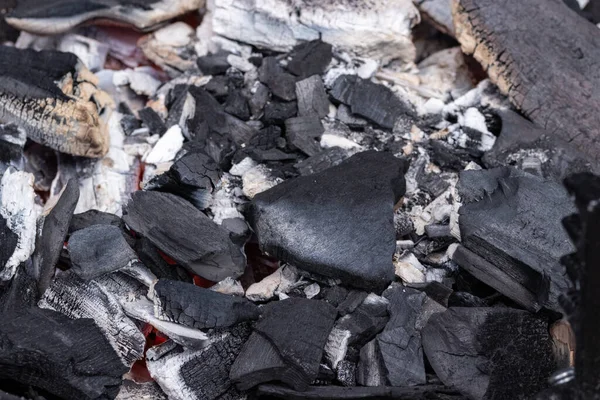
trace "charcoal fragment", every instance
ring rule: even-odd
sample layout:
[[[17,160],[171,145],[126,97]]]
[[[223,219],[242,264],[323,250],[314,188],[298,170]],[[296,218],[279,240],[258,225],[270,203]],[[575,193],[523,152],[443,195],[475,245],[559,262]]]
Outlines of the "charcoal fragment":
[[[233,90],[229,92],[229,93],[226,101],[224,105],[224,111],[234,116],[243,120],[248,120],[250,117],[250,112],[247,101],[245,97],[240,90]]]
[[[129,136],[137,129],[141,128],[141,121],[136,118],[135,116],[131,115],[123,115],[120,120],[120,124],[122,129],[125,134],[125,135]]]
[[[332,59],[332,48],[331,44],[323,42],[320,40],[315,40],[297,45],[291,52],[291,59],[287,65],[287,69],[294,74],[300,77],[308,77],[312,75],[319,75],[323,74],[330,63]]]
[[[205,86],[204,84],[204,89],[216,98],[220,102],[225,101],[230,89],[230,82],[227,77],[222,75],[214,76]]]
[[[288,102],[271,101],[266,104],[264,110],[264,114],[263,119],[266,124],[282,124],[287,119],[295,117],[298,110],[296,101]]]
[[[167,127],[160,116],[151,108],[147,107],[138,111],[138,114],[142,122],[149,130],[151,135],[157,134],[161,137],[167,131]]]
[[[257,119],[261,116],[266,105],[269,99],[269,92],[268,87],[258,81],[255,91],[248,101],[248,105],[251,112],[253,118]]]
[[[288,400],[379,400],[383,399],[410,400],[464,400],[464,397],[456,391],[442,385],[430,384],[412,388],[398,387],[393,387],[381,385],[378,387],[356,387],[349,389],[345,387],[332,385],[328,386],[312,386],[305,390],[301,391],[292,389],[285,385],[265,384],[259,386],[258,393],[269,398],[276,398]]]
[[[305,159],[295,164],[294,166],[301,175],[308,175],[321,172],[327,169],[338,165],[351,155],[348,151],[339,147],[334,147],[326,149],[322,149],[319,153]]]
[[[321,78],[317,75],[313,75],[296,83],[296,95],[298,103],[298,112],[299,116],[305,116],[314,114],[321,118],[323,118],[329,114],[329,101]]]
[[[82,213],[74,214],[71,220],[68,231],[71,234],[79,230],[95,225],[112,225],[124,229],[124,224],[121,218],[116,215],[96,210],[89,210]]]
[[[258,71],[258,75],[259,81],[266,85],[270,90],[273,95],[285,101],[291,101],[296,99],[295,86],[296,80],[294,76],[284,71],[275,57],[265,57]]]
[[[2,216],[0,216],[0,265],[4,266],[12,256],[15,251],[16,250],[19,238],[18,235],[11,230],[7,223],[8,221]]]
[[[344,104],[339,104],[336,115],[336,119],[345,124],[349,127],[355,129],[360,129],[364,128],[368,125],[368,121],[355,115],[351,113],[350,107]]]
[[[197,64],[202,74],[207,75],[220,75],[225,73],[230,68],[230,64],[228,63],[227,58],[230,53],[225,51],[221,51],[214,54],[210,54],[203,56],[197,58]]]
[[[153,245],[149,239],[143,237],[136,241],[135,246],[135,250],[141,262],[159,279],[179,280],[180,281],[189,282],[191,279],[187,272],[181,267],[177,265],[169,265],[159,253],[158,248]]]
[[[286,135],[288,142],[294,149],[298,149],[310,156],[317,154],[321,149],[318,141],[325,130],[318,116],[310,115],[309,116],[290,118],[285,121]]]

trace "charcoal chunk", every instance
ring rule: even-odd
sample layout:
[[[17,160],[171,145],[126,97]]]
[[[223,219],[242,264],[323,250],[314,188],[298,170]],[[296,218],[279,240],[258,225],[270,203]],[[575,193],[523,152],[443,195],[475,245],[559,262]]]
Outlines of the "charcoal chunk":
[[[122,381],[122,375],[128,371],[101,332],[91,319],[80,319],[72,320],[58,312],[36,308],[0,313],[0,318],[3,322],[0,327],[0,379],[33,386],[44,390],[58,397],[70,400],[93,399],[115,399]]]
[[[255,119],[261,116],[265,107],[269,99],[269,92],[268,87],[261,83],[257,83],[256,90],[253,94],[248,101],[248,105],[252,115]]]
[[[294,74],[301,77],[307,77],[318,74],[323,74],[330,63],[332,59],[332,46],[328,43],[323,42],[320,40],[315,40],[295,46],[291,53],[291,59],[287,66],[287,69]]]
[[[255,196],[249,211],[250,222],[257,234],[261,249],[279,259],[297,266],[306,271],[341,280],[351,286],[368,288],[382,288],[393,279],[394,269],[391,260],[395,250],[395,231],[393,223],[393,207],[405,190],[404,173],[406,169],[406,163],[390,154],[371,151],[357,154],[338,165],[316,174],[291,179]]]
[[[285,102],[271,101],[265,105],[263,120],[267,124],[281,124],[288,119],[296,116],[298,109],[296,101],[289,102]]]
[[[135,250],[141,262],[159,279],[177,280],[187,282],[191,281],[190,277],[184,269],[177,265],[169,265],[159,253],[159,251],[151,242],[148,238],[141,238],[135,242]]]
[[[285,101],[291,101],[296,99],[295,86],[296,80],[294,76],[284,71],[275,57],[265,57],[258,71],[258,75],[259,81],[266,85],[269,88],[273,95]]]
[[[147,107],[140,110],[138,114],[143,123],[149,130],[151,135],[157,134],[161,136],[167,131],[167,127],[164,123],[162,119],[152,108]]]
[[[68,232],[71,234],[76,231],[95,225],[112,225],[120,228],[124,228],[124,224],[121,218],[115,215],[97,210],[87,210],[89,211],[73,215],[70,223]]]
[[[221,103],[225,101],[229,92],[230,88],[230,84],[229,80],[226,76],[221,75],[213,77],[205,86],[204,84],[204,89],[217,99]]]
[[[412,120],[414,117],[414,110],[387,87],[360,78],[356,76],[342,75],[335,81],[331,90],[330,95],[337,101],[349,106],[352,113],[365,118],[382,127],[388,129],[392,129],[400,118]]]
[[[224,74],[230,68],[230,64],[227,62],[227,58],[230,53],[223,51],[214,54],[210,54],[203,56],[197,58],[197,65],[201,72],[205,75],[217,75]]]
[[[301,175],[308,175],[320,172],[325,170],[328,168],[338,165],[350,156],[348,151],[339,147],[333,147],[326,149],[322,149],[319,153],[305,159],[295,164],[294,166]]]
[[[297,82],[296,83],[296,95],[298,103],[298,112],[300,116],[316,114],[319,118],[323,118],[329,114],[329,101],[321,78],[317,74]]]
[[[293,146],[293,148],[298,149],[310,156],[312,156],[320,152],[321,148],[318,140],[319,140],[324,131],[323,125],[317,115],[310,115],[308,116],[292,118],[285,121],[286,135],[289,144]]]
[[[553,359],[552,342],[548,332],[548,322],[525,311],[499,308],[451,308],[444,312],[433,315],[422,332],[423,348],[429,362],[443,383],[457,389],[463,394],[471,399],[487,399],[491,400],[529,398],[547,386],[547,379],[556,367]]]
[[[130,135],[137,129],[141,128],[141,121],[136,118],[135,116],[131,115],[123,115],[121,118],[120,122],[121,128],[122,128],[124,133],[129,136]]]
[[[242,94],[240,90],[231,90],[224,105],[225,112],[230,114],[243,120],[248,120],[250,117],[250,112],[247,101],[243,94]]]
[[[138,191],[133,194],[131,199],[124,211],[123,219],[129,227],[141,235],[146,237],[158,248],[190,271],[212,281],[217,282],[229,276],[236,278],[242,274],[245,266],[245,258],[239,248],[230,240],[228,231],[218,225],[188,202],[174,195],[167,193]]]
[[[208,289],[202,288],[190,283],[161,279],[154,285],[154,300],[160,311],[159,318],[198,329],[229,327],[244,321],[257,319],[259,315],[257,306],[244,298],[220,293]]]
[[[25,161],[24,154],[24,146],[26,142],[26,137],[25,132],[16,125],[12,124],[8,124],[6,125],[0,125],[0,174],[2,174],[11,166],[18,170],[23,170]],[[43,171],[50,174],[52,171]],[[32,163],[28,159],[26,163]]]
[[[19,238],[17,234],[12,231],[9,227],[6,219],[2,216],[0,216],[0,265],[4,266],[13,254],[17,246]]]
[[[231,368],[230,377],[240,390],[245,390],[264,382],[279,380],[298,390],[306,390],[308,386],[317,376],[325,342],[334,323],[336,313],[335,308],[323,301],[295,298],[270,303],[264,307],[263,317],[257,324],[253,333]]]
[[[364,128],[368,125],[368,121],[362,118],[358,117],[351,112],[350,107],[344,104],[340,104],[337,110],[336,119],[345,124],[350,128],[359,129]]]

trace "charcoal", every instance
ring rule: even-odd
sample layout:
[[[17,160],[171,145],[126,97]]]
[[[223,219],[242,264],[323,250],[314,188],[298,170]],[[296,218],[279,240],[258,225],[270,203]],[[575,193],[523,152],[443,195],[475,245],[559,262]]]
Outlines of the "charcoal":
[[[121,230],[117,227],[110,225],[94,225],[77,231],[71,235],[67,246],[72,264],[72,270],[78,275],[85,280],[91,280],[108,273],[124,268],[137,259],[137,256],[131,248],[123,236]],[[97,239],[102,237],[102,241]]]
[[[17,247],[19,236],[11,230],[7,223],[7,219],[0,215],[0,265],[5,266],[14,253]]]
[[[197,350],[189,350],[175,349],[159,357],[154,358],[155,348],[150,349],[147,364],[151,375],[164,390],[171,400],[194,400],[241,399],[246,398],[238,393],[229,378],[229,374],[231,367],[252,331],[246,324],[241,324],[234,327],[213,341],[205,348]]]
[[[210,54],[203,56],[197,58],[197,65],[201,72],[205,75],[220,75],[225,73],[230,68],[230,64],[228,63],[227,58],[230,53],[223,51],[214,54]]]
[[[433,282],[419,283],[414,283],[407,286],[417,289],[425,293],[428,297],[444,307],[448,307],[448,302],[450,297],[454,292],[451,288],[440,282],[432,281]]]
[[[264,307],[264,312],[253,333],[231,368],[230,377],[240,390],[245,390],[267,381],[279,380],[298,390],[306,390],[308,386],[317,376],[325,342],[334,323],[336,312],[332,306],[323,301],[295,298],[291,298],[286,300],[270,303]]]
[[[225,101],[229,92],[230,86],[230,81],[226,76],[220,75],[212,78],[204,87],[208,92],[221,102]]]
[[[302,176],[308,175],[324,171],[328,168],[338,165],[351,155],[348,151],[339,147],[333,147],[326,149],[322,149],[319,153],[297,163],[294,166]]]
[[[79,199],[79,186],[76,180],[70,179],[64,189],[57,202],[44,218],[42,228],[38,233],[36,240],[36,248],[33,255],[33,259],[34,267],[38,275],[38,291],[41,296],[51,283],[55,272],[55,268],[65,241],[72,216]]]
[[[394,214],[394,225],[396,233],[396,238],[401,239],[405,236],[410,234],[415,230],[414,225],[412,219],[408,214],[401,211],[396,211]]]
[[[4,312],[27,308],[34,307],[39,299],[37,287],[37,283],[34,277],[30,275],[26,268],[19,268],[19,269],[11,280],[0,283],[0,312]]]
[[[314,75],[319,75],[323,74],[330,63],[332,59],[332,48],[331,44],[323,42],[319,40],[315,40],[297,45],[291,52],[291,59],[286,68],[295,75],[302,77],[308,77]]]
[[[245,97],[240,90],[231,90],[224,105],[224,111],[234,116],[243,120],[248,120],[250,117],[250,112],[247,101]]]
[[[122,129],[125,134],[125,135],[129,136],[137,129],[141,128],[141,121],[136,118],[135,116],[131,115],[123,115],[120,120],[120,124]]]
[[[111,399],[116,396],[122,381],[122,375],[129,370],[121,361],[101,332],[91,319],[79,319],[73,320],[55,311],[36,308],[5,312],[0,317],[3,322],[0,327],[0,379],[12,381],[42,389],[60,398],[77,400],[86,399]]]
[[[177,124],[181,122],[182,115],[184,115],[186,104],[189,97],[189,85],[181,84],[177,84],[169,91],[165,100],[165,104],[168,109],[168,115],[165,124],[169,126]]]
[[[298,149],[310,156],[317,154],[321,149],[318,141],[325,130],[320,120],[316,115],[309,115],[309,116],[290,118],[285,121],[286,135],[288,142],[294,149]]]
[[[266,85],[270,90],[273,95],[285,101],[291,101],[296,99],[295,86],[296,80],[294,76],[284,71],[275,57],[265,57],[258,71],[258,75],[259,81]]]
[[[271,149],[276,148],[282,139],[281,133],[282,133],[280,128],[276,126],[270,126],[262,129],[251,138],[249,144],[251,147],[262,150],[267,150]]]
[[[82,213],[73,215],[68,230],[69,234],[94,225],[112,225],[124,229],[124,224],[120,217],[113,214],[108,213],[96,210],[89,210]]]
[[[172,194],[157,192],[138,192],[133,193],[132,198],[125,209],[123,218],[126,224],[136,232],[147,238],[162,251],[189,271],[215,282],[230,276],[236,278],[242,274],[245,266],[244,256],[238,247],[231,242],[228,232],[223,228],[218,226],[209,218],[186,201]]]
[[[320,173],[288,180],[255,196],[249,211],[250,222],[257,235],[261,249],[283,261],[291,263],[306,271],[342,280],[351,286],[369,288],[382,288],[393,279],[392,256],[395,250],[395,232],[392,219],[394,205],[405,191],[404,174],[406,166],[405,162],[386,153],[364,152],[355,155],[338,165]],[[304,232],[312,232],[309,238]]]
[[[346,360],[342,360],[338,365],[336,372],[336,380],[343,386],[351,387],[352,386],[356,386],[356,363],[351,362]]]
[[[288,102],[271,101],[266,104],[264,110],[264,114],[263,119],[266,124],[281,124],[287,119],[295,117],[298,110],[296,101]]]
[[[422,332],[423,348],[429,362],[443,383],[457,389],[470,399],[507,399],[528,398],[547,386],[547,380],[555,367],[547,322],[525,311],[505,308],[451,308],[444,312],[433,315]]]
[[[298,112],[299,116],[316,115],[320,118],[323,118],[329,114],[329,101],[321,78],[317,75],[313,75],[296,83],[296,95],[298,103]]]
[[[431,224],[425,226],[425,231],[426,235],[430,238],[452,238],[450,226],[446,224]]]
[[[138,115],[142,122],[149,130],[151,135],[157,134],[161,136],[166,133],[167,127],[160,116],[151,108],[147,107],[138,111]]]
[[[51,189],[52,183],[56,177],[58,168],[58,158],[54,149],[52,149],[34,142],[28,142],[24,150],[25,162],[24,171],[34,174],[35,179],[34,186],[37,191],[50,191]],[[23,170],[23,168],[18,168],[14,165],[12,166],[19,170]]]
[[[4,173],[9,166],[19,170],[23,170],[25,161],[24,156],[24,147],[26,139],[25,133],[16,126],[12,124],[0,125],[0,174]]]
[[[392,129],[399,119],[414,119],[414,110],[387,87],[355,76],[347,75],[341,75],[333,84],[330,94],[335,100],[349,106],[352,113],[365,118],[382,127],[388,129]]]
[[[175,265],[170,265],[160,256],[159,251],[151,242],[148,238],[140,238],[135,245],[135,250],[141,262],[148,267],[150,271],[160,279],[178,280],[186,282],[191,280],[188,274],[182,267]]]
[[[561,256],[570,252],[573,248],[559,221],[575,210],[564,188],[557,183],[510,168],[503,167],[490,170],[473,170],[461,172],[457,188],[464,204],[459,211],[459,219],[460,231],[463,244],[467,249],[478,255],[533,293],[540,304],[545,307],[560,312],[558,296],[566,291],[568,284],[563,268],[558,261]],[[505,293],[509,298],[512,293]]]
[[[248,225],[244,219],[235,217],[236,218],[226,218],[221,221],[221,226],[229,232],[229,236],[232,242],[242,247],[243,247],[250,238],[252,233]]]
[[[488,301],[472,294],[467,292],[455,291],[450,296],[448,299],[448,307],[486,307],[490,305]]]
[[[257,319],[259,315],[257,307],[246,299],[219,293],[211,290],[202,288],[189,283],[161,279],[154,285],[154,299],[156,307],[159,311],[159,318],[198,329],[207,329],[229,327],[244,321]]]
[[[256,90],[253,94],[248,101],[248,105],[251,112],[253,118],[259,118],[262,114],[265,107],[269,99],[269,90],[265,85],[261,83],[257,83]]]
[[[39,303],[40,307],[54,310],[72,319],[89,318],[93,320],[100,329],[114,350],[119,356],[124,365],[131,367],[135,361],[143,358],[145,342],[145,337],[135,324],[125,315],[116,297],[94,281],[86,282],[75,274],[69,271],[58,275],[48,288]]]
[[[339,104],[336,115],[336,119],[345,124],[349,127],[355,129],[359,129],[364,128],[368,125],[368,121],[355,115],[351,113],[350,107],[344,104]]]
[[[377,343],[377,339],[374,339],[363,346],[360,351],[359,360],[356,373],[357,383],[362,386],[372,387],[385,386],[387,372],[384,366],[382,356]]]
[[[232,67],[227,70],[225,74],[229,81],[230,87],[234,88],[235,89],[242,89],[245,83],[245,76],[243,72],[234,67]]]
[[[351,290],[347,290],[347,293],[344,299],[339,302],[336,306],[339,315],[342,316],[352,313],[362,304],[368,296],[367,292],[356,290],[349,289]]]

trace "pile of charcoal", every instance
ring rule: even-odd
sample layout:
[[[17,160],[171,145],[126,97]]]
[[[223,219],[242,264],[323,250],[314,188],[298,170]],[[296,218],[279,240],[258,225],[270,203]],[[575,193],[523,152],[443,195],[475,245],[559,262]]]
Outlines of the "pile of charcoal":
[[[600,157],[600,76],[595,59],[600,62],[600,2],[549,0],[395,0],[297,0],[27,0],[4,3],[0,24],[0,183],[0,399],[238,400],[267,399],[377,399],[436,400],[600,399],[598,323],[600,271]]]

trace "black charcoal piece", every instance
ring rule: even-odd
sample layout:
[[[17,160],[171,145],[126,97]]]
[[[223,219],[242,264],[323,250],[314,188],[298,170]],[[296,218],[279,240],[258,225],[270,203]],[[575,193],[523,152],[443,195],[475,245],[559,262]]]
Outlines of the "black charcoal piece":
[[[18,170],[23,170],[26,161],[29,165],[31,160],[25,160],[24,155],[24,146],[26,142],[26,136],[24,131],[19,129],[17,125],[11,124],[0,125],[0,174],[2,174],[11,166]],[[43,171],[47,173],[51,175],[51,171]]]
[[[221,75],[219,75],[214,77],[204,86],[205,90],[215,97],[220,102],[224,102],[229,92],[230,87],[230,83],[228,77]]]
[[[294,298],[270,303],[264,307],[263,315],[255,327],[255,331],[232,366],[230,376],[240,390],[245,390],[264,382],[273,381],[281,381],[298,390],[306,390],[317,376],[324,346],[335,320],[336,313],[335,308],[323,301]]]
[[[288,102],[270,101],[265,105],[263,119],[266,124],[281,124],[287,119],[295,117],[298,110],[296,101]]]
[[[386,377],[387,374],[383,363],[382,356],[377,343],[376,338],[362,347],[359,354],[359,360],[357,366],[356,377],[358,385],[372,387],[385,386],[387,380]]]
[[[0,327],[0,379],[40,388],[60,398],[69,400],[96,399],[115,399],[122,381],[122,375],[128,371],[92,319],[80,319],[72,320],[58,312],[35,308],[0,313],[0,318],[3,322]]]
[[[83,279],[87,280],[91,280],[103,275],[123,268],[127,266],[132,262],[138,259],[136,254],[131,248],[123,236],[121,229],[111,225],[94,225],[77,231],[71,235],[67,246],[72,265],[72,270]]]
[[[364,128],[368,125],[368,121],[355,115],[351,113],[350,107],[344,104],[339,104],[336,115],[336,119],[345,124],[350,128],[359,129]]]
[[[405,191],[404,175],[406,168],[406,162],[387,153],[370,151],[356,154],[339,165],[316,174],[291,179],[255,196],[249,211],[250,221],[257,235],[261,249],[282,261],[291,263],[306,271],[341,280],[351,286],[367,288],[382,288],[393,280],[394,272],[392,257],[395,251],[395,232],[393,222],[393,207]]]
[[[39,298],[37,287],[37,283],[33,276],[30,276],[28,271],[22,266],[16,272],[13,278],[9,281],[0,282],[0,312],[5,312],[34,307],[37,303]]]
[[[255,119],[261,116],[266,105],[269,99],[269,92],[268,87],[261,83],[257,83],[256,89],[248,101],[248,105],[252,115]]]
[[[457,389],[471,400],[487,399],[492,400],[529,398],[548,385],[547,380],[556,367],[553,357],[552,342],[548,332],[548,322],[526,311],[504,308],[451,308],[444,312],[433,315],[422,332],[423,348],[429,362],[440,379],[444,384]]]
[[[34,267],[38,276],[38,291],[41,297],[50,284],[54,275],[56,266],[67,235],[72,216],[79,199],[79,184],[76,179],[70,179],[64,189],[57,202],[54,206],[44,218],[42,228],[38,233],[36,240],[36,248],[33,255],[33,259]]]
[[[433,239],[434,238],[452,238],[450,226],[446,224],[431,224],[425,226],[425,231],[428,237]]]
[[[291,118],[285,121],[286,135],[287,141],[293,148],[301,151],[309,156],[313,156],[321,151],[319,140],[324,131],[324,128],[318,116],[316,115],[309,115],[301,117]]]
[[[141,119],[143,123],[149,130],[151,135],[157,134],[161,136],[168,130],[162,119],[152,108],[147,107],[138,111],[139,118]]]
[[[134,130],[141,128],[141,121],[136,118],[135,116],[131,115],[123,115],[121,118],[120,122],[121,128],[122,128],[124,133],[128,136],[132,134]]]
[[[294,74],[301,77],[307,77],[318,74],[323,74],[330,63],[332,59],[332,46],[328,43],[323,42],[320,40],[314,40],[296,46],[291,52],[291,59],[287,65],[287,69]]]
[[[135,250],[140,260],[158,279],[164,279],[177,280],[187,282],[191,282],[191,279],[188,273],[181,267],[177,265],[169,265],[159,253],[158,248],[151,243],[149,239],[145,238],[141,238],[135,242]]]
[[[243,120],[248,120],[250,117],[250,112],[247,101],[245,97],[240,90],[231,90],[224,105],[224,110],[228,113]]]
[[[343,386],[349,387],[356,386],[356,363],[345,360],[342,360],[338,365],[336,372],[336,380]]]
[[[317,74],[310,77],[297,82],[296,83],[296,95],[298,103],[298,113],[300,116],[313,115],[313,114],[323,118],[329,114],[329,102],[322,79]]]
[[[399,387],[426,384],[426,378],[420,332],[416,329],[416,323],[426,297],[425,293],[398,285],[393,285],[382,294],[389,300],[388,311],[391,317],[385,328],[377,337],[376,341],[384,368],[386,380],[390,385]]]
[[[136,232],[147,238],[162,251],[190,271],[212,281],[217,282],[230,276],[236,278],[243,273],[245,265],[245,258],[240,249],[230,240],[228,231],[217,225],[209,218],[184,199],[168,193],[139,191],[132,194],[132,198],[125,209],[123,218],[126,224]]]
[[[328,168],[338,165],[350,156],[350,153],[346,150],[339,147],[333,147],[331,148],[323,149],[317,154],[299,162],[294,165],[297,171],[302,175],[308,175],[320,172],[325,170]]]
[[[227,62],[227,58],[230,53],[223,51],[214,54],[210,54],[203,56],[197,58],[197,65],[201,72],[205,75],[217,75],[224,74],[230,68],[230,64]]]
[[[275,57],[265,57],[258,71],[258,75],[259,81],[266,85],[270,90],[273,95],[285,101],[295,100],[296,98],[295,88],[296,78],[292,75],[284,71]]]
[[[342,75],[335,81],[331,90],[330,95],[337,101],[349,106],[352,113],[365,118],[386,129],[392,129],[399,118],[413,120],[415,112],[410,105],[406,103],[387,87],[367,80],[362,79],[356,76]]]
[[[112,225],[124,229],[124,224],[121,218],[116,215],[96,210],[89,210],[85,212],[73,215],[70,223],[68,232],[71,234],[76,231],[95,225]]]
[[[160,279],[154,286],[154,303],[160,311],[159,318],[198,329],[207,329],[229,327],[244,321],[257,319],[259,315],[257,306],[244,298],[220,293],[185,282]]]
[[[190,103],[188,102],[189,94],[189,85],[177,84],[168,93],[166,98],[165,103],[168,109],[168,115],[165,122],[166,126],[172,126],[181,122],[181,118],[184,113],[185,108],[187,102],[188,106]]]
[[[258,394],[267,398],[278,398],[288,400],[379,400],[384,399],[407,400],[462,400],[466,399],[456,391],[440,385],[433,385],[433,384],[410,388],[406,387],[390,387],[382,385],[378,387],[359,387],[349,388],[338,386],[312,386],[304,391],[295,390],[283,385],[265,384],[258,387]]]
[[[569,284],[563,268],[558,261],[561,256],[573,251],[573,247],[560,223],[561,219],[572,213],[574,208],[565,189],[558,183],[519,171],[513,168],[502,167],[490,170],[473,170],[461,172],[457,188],[464,204],[459,211],[459,220],[462,242],[465,247],[483,258],[535,294],[537,301],[544,307],[560,312],[558,297],[565,292]]]
[[[272,149],[277,147],[282,139],[282,132],[280,128],[276,126],[270,126],[262,129],[258,132],[250,139],[249,146],[258,149],[263,150],[267,150]]]
[[[407,213],[397,210],[394,214],[394,225],[396,233],[396,238],[400,239],[414,231],[414,224],[411,217]]]
[[[19,238],[18,235],[11,230],[7,223],[7,221],[4,217],[0,215],[0,269],[3,269],[7,262],[13,254],[17,246]]]
[[[212,158],[207,155],[200,152],[190,152],[179,159],[172,165],[168,171],[154,178],[145,186],[144,190],[156,190],[164,192],[169,192],[181,196],[187,200],[200,210],[206,209],[210,204],[212,199],[211,194],[219,182],[222,174],[219,167]]]

